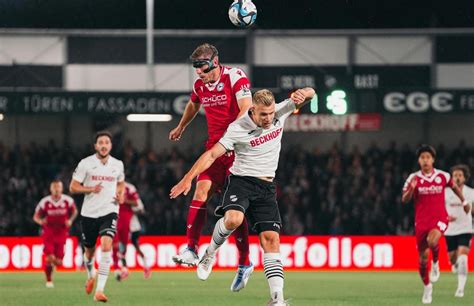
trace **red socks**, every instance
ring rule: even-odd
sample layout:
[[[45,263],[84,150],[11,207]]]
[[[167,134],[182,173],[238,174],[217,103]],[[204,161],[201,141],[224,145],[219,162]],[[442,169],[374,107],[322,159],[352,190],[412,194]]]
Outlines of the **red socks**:
[[[188,246],[189,248],[197,251],[197,247],[199,243],[199,239],[201,234],[202,229],[207,220],[207,215],[206,202],[200,201],[192,200],[189,210],[187,218],[187,233],[186,233],[188,240]]]
[[[250,265],[249,254],[249,243],[248,238],[249,234],[248,227],[248,223],[246,218],[245,217],[242,223],[231,235],[235,238],[235,242],[237,246],[239,253],[239,265]]]

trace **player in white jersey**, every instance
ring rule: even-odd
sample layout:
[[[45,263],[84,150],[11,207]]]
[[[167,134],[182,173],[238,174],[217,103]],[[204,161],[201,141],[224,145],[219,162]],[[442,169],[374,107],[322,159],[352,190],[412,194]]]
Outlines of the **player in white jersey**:
[[[97,237],[100,236],[101,255],[98,269],[97,286],[94,297],[94,301],[107,302],[104,290],[110,269],[113,239],[115,235],[119,208],[119,203],[123,203],[125,186],[124,177],[124,167],[123,162],[110,156],[112,145],[112,135],[106,131],[96,133],[94,146],[96,153],[81,160],[74,172],[70,186],[70,193],[85,194],[81,212],[81,227],[83,244],[85,248],[84,261],[88,276],[86,284],[86,293],[91,294],[95,283],[94,258]]]
[[[245,213],[253,224],[253,228],[258,232],[261,245],[264,251],[264,270],[270,289],[271,299],[268,305],[287,305],[283,297],[284,277],[279,247],[279,233],[281,226],[281,219],[276,199],[276,188],[273,182],[278,163],[284,124],[285,120],[294,112],[315,96],[315,92],[312,88],[298,89],[292,97],[276,105],[273,94],[267,90],[260,90],[254,94],[252,108],[229,126],[226,132],[219,142],[201,156],[191,169],[177,185],[172,188],[170,197],[175,198],[182,193],[187,194],[191,188],[192,180],[211,165],[218,158],[227,152],[233,150],[235,154],[235,160],[230,170],[231,175],[227,179],[221,209],[225,214],[216,224],[210,244],[200,261],[197,270],[198,278],[205,281],[211,273],[217,250],[243,221]]]
[[[473,230],[472,225],[472,213],[467,213],[466,215],[463,205],[451,189],[446,189],[445,196],[446,208],[448,213],[449,225],[444,235],[446,240],[448,253],[453,270],[458,276],[458,286],[454,297],[464,297],[464,288],[467,280],[468,270],[468,257],[470,249]],[[464,184],[466,180],[468,180],[470,175],[468,166],[464,165],[456,165],[451,170],[452,177],[456,185],[461,189],[465,199],[471,203],[474,203],[474,189],[469,187]]]

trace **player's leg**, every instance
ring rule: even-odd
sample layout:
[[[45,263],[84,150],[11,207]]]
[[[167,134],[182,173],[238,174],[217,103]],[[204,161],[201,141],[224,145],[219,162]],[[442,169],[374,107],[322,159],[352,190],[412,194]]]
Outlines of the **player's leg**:
[[[83,263],[87,273],[87,278],[85,286],[86,293],[90,294],[94,288],[96,273],[95,274],[94,264],[95,248],[99,230],[98,223],[98,219],[94,218],[89,218],[81,216],[80,222],[81,232],[81,238],[84,249],[83,259]]]
[[[186,264],[192,266],[196,265],[199,260],[197,253],[197,250],[202,229],[207,220],[207,201],[211,198],[215,191],[216,187],[211,180],[201,175],[197,182],[195,192],[190,206],[189,207],[187,219],[187,229],[186,233],[187,237],[187,248],[172,258],[175,263],[182,264]]]
[[[212,266],[215,260],[215,255],[217,251],[224,243],[236,228],[240,226],[243,221],[244,217],[244,212],[237,210],[231,209],[226,211],[224,217],[217,221],[214,229],[211,241],[205,253],[199,262],[198,266],[197,271],[198,278],[202,280],[206,280],[209,276],[212,270]]]
[[[121,277],[122,280],[128,278],[129,274],[129,273],[126,261],[126,255],[127,249],[130,233],[130,218],[127,217],[124,221],[124,223],[120,226],[118,234],[119,238],[119,256],[122,262]]]
[[[45,263],[44,270],[46,277],[46,287],[49,288],[54,288],[54,285],[52,281],[52,275],[54,267],[55,260],[55,256],[52,254],[48,254],[45,258]]]
[[[422,299],[422,303],[425,304],[431,304],[432,300],[432,285],[430,281],[428,265],[429,253],[429,248],[425,248],[424,250],[419,250],[419,273],[422,280],[424,286],[424,290]]]
[[[121,281],[120,269],[119,262],[120,258],[119,257],[120,246],[118,245],[120,244],[118,236],[120,235],[116,235],[113,240],[112,249],[112,259],[113,263],[114,275],[117,281]]]
[[[464,235],[459,235],[458,242],[459,245],[457,251],[457,262],[458,280],[458,284],[457,289],[455,295],[457,297],[464,297],[464,290],[468,275],[468,257],[470,249],[471,239],[472,239],[471,234],[462,234]]]
[[[453,274],[457,274],[457,247],[458,249],[457,240],[457,236],[445,236],[446,245],[447,245],[448,256],[451,266]]]
[[[439,241],[442,236],[441,230],[437,229],[433,229],[431,230],[430,230],[427,236],[427,242],[432,254],[432,264],[431,268],[430,277],[431,282],[437,282],[440,276],[439,261]]]
[[[105,302],[108,300],[104,293],[105,286],[107,281],[110,270],[113,241],[116,233],[117,219],[117,214],[112,213],[103,217],[99,218],[99,232],[101,244],[101,255],[99,263],[98,272],[96,292],[94,296],[94,300],[97,301]]]
[[[135,248],[140,258],[142,259],[144,271],[144,278],[148,279],[149,278],[151,277],[151,270],[149,266],[148,267],[148,263],[147,259],[144,254],[140,248],[139,238],[140,234],[140,230],[131,233],[131,240],[132,244]]]
[[[284,288],[284,272],[280,252],[279,233],[271,230],[266,230],[259,233],[260,242],[264,252],[263,258],[264,272],[269,285],[271,301],[269,301],[269,305],[285,305],[283,290]]]

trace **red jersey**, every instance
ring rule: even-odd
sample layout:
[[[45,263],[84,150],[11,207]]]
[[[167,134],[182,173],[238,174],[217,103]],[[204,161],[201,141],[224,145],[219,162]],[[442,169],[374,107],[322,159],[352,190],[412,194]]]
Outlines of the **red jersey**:
[[[43,235],[54,235],[67,234],[69,230],[66,225],[66,222],[76,208],[74,201],[70,196],[62,194],[60,200],[56,201],[54,200],[51,195],[45,197],[41,199],[36,208],[35,212],[39,213],[41,218],[46,218],[46,223],[43,227]]]
[[[248,79],[245,74],[241,69],[221,66],[221,74],[217,82],[205,84],[199,77],[194,83],[191,95],[191,101],[195,103],[200,103],[204,108],[207,121],[208,135],[208,139],[206,143],[206,149],[210,148],[221,139],[229,124],[235,121],[240,110],[237,101],[243,98],[251,97],[250,84]]]
[[[413,195],[415,206],[415,227],[421,229],[429,229],[428,227],[436,226],[439,221],[448,224],[447,220],[448,216],[445,205],[445,187],[454,187],[454,183],[449,173],[436,169],[434,169],[431,175],[425,175],[420,171],[410,174],[405,183],[403,188],[403,192],[407,191],[412,179],[417,179],[417,184]]]
[[[135,186],[127,182],[125,182],[125,188],[124,199],[130,201],[138,201],[139,197]],[[134,213],[131,205],[125,204],[121,204],[119,208],[119,221],[120,219],[124,220],[128,220],[132,217]]]

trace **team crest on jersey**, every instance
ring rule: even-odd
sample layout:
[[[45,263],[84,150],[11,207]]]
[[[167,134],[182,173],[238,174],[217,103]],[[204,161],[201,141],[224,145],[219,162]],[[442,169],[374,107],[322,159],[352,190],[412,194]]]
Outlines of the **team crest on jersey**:
[[[423,184],[424,183],[424,179],[421,179],[421,182],[419,183]]]
[[[441,182],[441,178],[438,176],[437,178],[436,176],[435,183],[440,184]]]
[[[222,91],[224,87],[224,82],[223,84],[222,82],[218,84],[217,87],[217,91]]]

